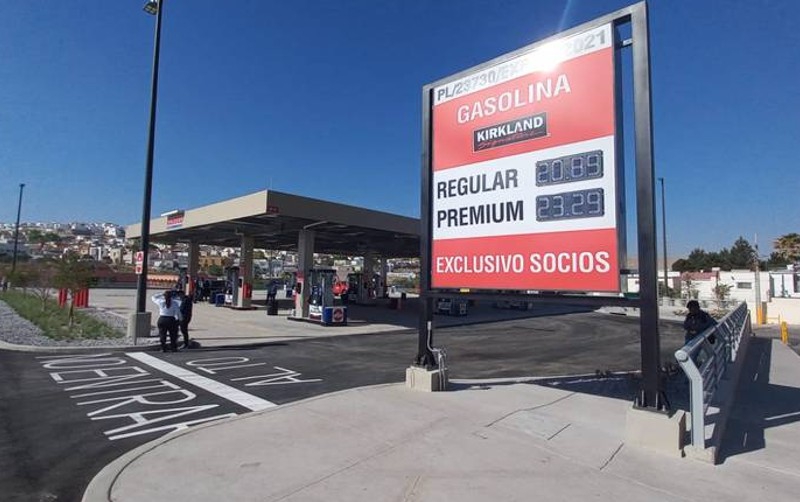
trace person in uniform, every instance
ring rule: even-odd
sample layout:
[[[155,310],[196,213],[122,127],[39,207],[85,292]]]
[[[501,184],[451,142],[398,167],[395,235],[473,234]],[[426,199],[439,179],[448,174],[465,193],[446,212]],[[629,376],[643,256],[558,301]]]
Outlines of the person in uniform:
[[[177,352],[177,336],[179,327],[180,311],[180,302],[174,298],[174,294],[172,290],[167,290],[162,293],[157,294],[152,297],[152,301],[159,307],[159,316],[157,321],[157,325],[162,352],[167,352],[166,335],[169,334],[170,338],[170,348],[172,352]]]
[[[189,297],[182,293],[181,293],[179,310],[180,312],[179,328],[184,340],[184,348],[190,348],[190,341],[188,331],[188,326],[192,319],[193,303]]]

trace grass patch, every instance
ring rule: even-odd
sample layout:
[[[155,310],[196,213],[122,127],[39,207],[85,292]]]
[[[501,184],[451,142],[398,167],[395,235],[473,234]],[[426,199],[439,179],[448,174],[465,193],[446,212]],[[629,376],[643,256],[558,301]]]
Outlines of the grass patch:
[[[43,312],[41,300],[32,295],[13,290],[4,293],[0,293],[0,299],[6,303],[22,317],[33,323],[43,331],[43,335],[54,340],[76,340],[110,338],[120,338],[124,336],[122,332],[95,318],[75,308],[73,325],[69,327],[69,307],[59,308],[56,302],[48,299]]]

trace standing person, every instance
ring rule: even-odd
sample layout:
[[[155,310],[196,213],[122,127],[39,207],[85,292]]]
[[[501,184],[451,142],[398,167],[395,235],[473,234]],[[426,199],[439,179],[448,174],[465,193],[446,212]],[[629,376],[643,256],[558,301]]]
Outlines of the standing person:
[[[202,293],[202,281],[198,276],[194,282],[193,294],[194,292],[194,302],[202,301],[203,300]]]
[[[692,340],[692,339],[717,323],[710,314],[700,308],[698,300],[690,300],[686,306],[689,311],[684,321],[685,337],[685,344]],[[710,337],[709,342],[714,343],[714,338]]]
[[[192,317],[193,303],[191,299],[184,294],[181,297],[179,306],[180,316],[179,322],[178,324],[184,340],[184,348],[190,348],[190,341],[188,331],[188,327]]]
[[[211,284],[210,280],[206,278],[203,282],[202,290],[203,294],[203,299],[205,300],[209,300],[211,295]]]
[[[269,287],[267,294],[267,302],[269,303],[275,301],[276,299],[278,287],[277,282],[272,282]]]
[[[179,327],[178,324],[180,317],[180,303],[173,298],[174,295],[172,290],[167,290],[162,293],[153,296],[152,300],[159,308],[159,316],[157,324],[162,352],[167,352],[166,339],[167,334],[169,332],[171,352],[177,352],[177,336]]]

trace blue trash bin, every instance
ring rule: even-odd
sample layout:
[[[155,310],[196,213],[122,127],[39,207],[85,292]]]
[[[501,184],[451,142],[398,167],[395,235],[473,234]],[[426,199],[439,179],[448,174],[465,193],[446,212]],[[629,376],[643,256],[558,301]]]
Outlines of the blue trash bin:
[[[225,294],[223,293],[218,293],[215,295],[215,299],[214,303],[216,307],[220,307],[224,305],[225,301]]]
[[[321,320],[323,324],[327,326],[334,325],[347,325],[347,307],[341,306],[342,307],[324,307]]]

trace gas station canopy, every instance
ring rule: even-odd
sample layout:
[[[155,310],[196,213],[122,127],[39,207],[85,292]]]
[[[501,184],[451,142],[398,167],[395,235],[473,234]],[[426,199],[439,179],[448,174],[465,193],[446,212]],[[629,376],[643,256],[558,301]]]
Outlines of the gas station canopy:
[[[230,247],[239,247],[243,236],[253,237],[255,247],[276,250],[297,250],[298,236],[302,230],[313,230],[315,235],[314,251],[318,253],[363,256],[368,251],[385,257],[402,258],[418,257],[420,252],[420,223],[418,219],[279,192],[263,190],[259,192],[193,209],[172,211],[150,221],[150,241],[169,244],[181,242]],[[139,238],[141,234],[141,223],[126,227],[126,238]]]

